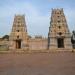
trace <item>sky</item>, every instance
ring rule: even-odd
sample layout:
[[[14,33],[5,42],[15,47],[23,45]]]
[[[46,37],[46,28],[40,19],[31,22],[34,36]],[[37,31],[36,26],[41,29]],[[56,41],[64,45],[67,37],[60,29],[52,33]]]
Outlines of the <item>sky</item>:
[[[0,0],[0,37],[4,36],[5,35],[10,35],[11,29],[12,29],[13,21],[15,15],[19,15],[20,13],[20,15],[24,14],[25,16],[26,23],[27,27],[28,35],[34,36],[37,35],[41,35],[45,37],[49,36],[48,35],[50,23],[50,20],[52,8],[63,8],[67,21],[68,26],[70,30],[71,33],[74,29],[75,31],[75,0]]]

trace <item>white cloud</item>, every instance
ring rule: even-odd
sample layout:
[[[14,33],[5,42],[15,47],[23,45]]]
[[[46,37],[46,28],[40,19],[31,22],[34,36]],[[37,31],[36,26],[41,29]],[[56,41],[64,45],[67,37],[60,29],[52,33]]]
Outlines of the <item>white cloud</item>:
[[[27,7],[28,12],[26,12],[27,17],[26,15],[27,18],[28,28],[29,33],[32,35],[38,35],[36,34],[40,35],[47,36],[49,24],[49,16],[47,15],[43,16],[39,14],[42,13],[34,7],[35,6],[29,5]]]
[[[10,33],[12,25],[13,25],[12,22],[13,24],[13,19],[15,14],[25,14],[26,16],[26,22],[29,34],[31,35],[35,35],[39,34],[40,35],[47,36],[49,28],[50,24],[49,26],[50,20],[51,15],[50,17],[51,13],[50,15],[51,11],[51,10],[50,8],[50,12],[46,13],[47,15],[41,15],[41,13],[43,14],[43,12],[41,12],[37,9],[34,5],[28,2],[24,2],[20,3],[21,2],[17,2],[14,0],[10,0],[10,4],[6,5],[2,7],[0,7],[0,11],[1,9],[0,14],[0,35],[2,35]],[[71,31],[74,30],[75,26],[74,27],[75,20],[74,22],[75,18],[75,10],[71,8],[72,9],[66,8],[64,11],[68,22],[69,28]]]
[[[15,14],[25,14],[26,16],[26,21],[29,34],[34,35],[38,35],[36,34],[47,36],[49,24],[49,16],[47,15],[43,16],[39,14],[42,13],[38,10],[37,9],[37,8],[30,3],[25,3],[19,4],[21,3],[16,3],[15,5],[14,3],[12,7],[12,5],[10,6],[5,6],[4,8],[0,8],[1,12],[0,13],[1,14],[0,17],[1,21],[0,19],[1,24],[0,28],[0,32],[2,32],[6,34],[10,32],[11,30],[13,18]],[[3,30],[1,30],[5,27],[7,29]],[[6,22],[5,20],[6,18]]]
[[[75,10],[71,8],[72,9],[68,8],[64,10],[68,24],[69,28],[71,32],[74,30],[75,30],[75,24],[74,26],[75,22],[74,19],[75,21]]]

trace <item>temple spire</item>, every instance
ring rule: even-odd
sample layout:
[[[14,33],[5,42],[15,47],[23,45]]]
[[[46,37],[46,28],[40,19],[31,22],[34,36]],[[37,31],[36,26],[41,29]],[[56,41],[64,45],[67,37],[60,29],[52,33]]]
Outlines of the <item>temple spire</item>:
[[[72,48],[71,43],[71,37],[70,32],[68,28],[67,22],[64,14],[63,9],[52,9],[51,17],[50,28],[49,26],[48,40],[48,48],[56,48],[54,49],[61,48],[70,48],[68,49]]]
[[[15,15],[13,24],[12,29],[12,31],[10,35],[10,43],[12,46],[12,48],[19,49],[21,48],[22,49],[27,47],[28,43],[28,39],[27,28],[25,20],[25,16],[23,15]],[[13,44],[12,45],[12,43],[13,43]]]

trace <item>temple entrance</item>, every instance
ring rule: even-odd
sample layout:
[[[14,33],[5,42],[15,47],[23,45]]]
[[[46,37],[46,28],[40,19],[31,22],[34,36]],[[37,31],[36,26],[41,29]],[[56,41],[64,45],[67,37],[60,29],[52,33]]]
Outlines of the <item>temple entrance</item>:
[[[21,49],[21,40],[16,40],[16,49]]]
[[[58,38],[57,40],[58,48],[64,48],[64,39],[62,38]]]

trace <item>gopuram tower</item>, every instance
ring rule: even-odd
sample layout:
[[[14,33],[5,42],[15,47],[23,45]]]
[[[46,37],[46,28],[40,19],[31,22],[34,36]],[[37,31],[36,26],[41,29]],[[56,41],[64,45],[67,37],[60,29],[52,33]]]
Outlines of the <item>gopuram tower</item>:
[[[65,50],[71,50],[72,48],[71,40],[71,36],[70,32],[68,28],[67,22],[64,14],[63,9],[52,9],[51,18],[49,30],[48,37],[48,49],[55,50],[57,49],[58,51],[59,49],[62,50],[62,49]]]
[[[9,39],[10,43],[9,41],[9,49],[24,49],[24,50],[28,49],[28,37],[26,24],[25,20],[25,16],[23,15],[15,15],[15,16],[12,29]]]

